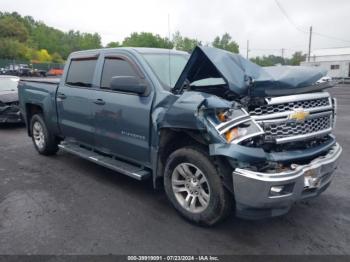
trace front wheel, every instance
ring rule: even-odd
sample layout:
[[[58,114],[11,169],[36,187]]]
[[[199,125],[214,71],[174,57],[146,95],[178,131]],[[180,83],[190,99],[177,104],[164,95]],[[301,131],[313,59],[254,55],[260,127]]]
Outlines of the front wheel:
[[[51,134],[50,133],[46,126],[43,116],[40,114],[35,114],[31,119],[30,128],[31,126],[31,134],[34,145],[36,149],[40,154],[45,155],[51,155],[55,154],[58,150],[58,144],[55,137]]]
[[[199,148],[193,147],[186,147],[177,150],[170,155],[165,168],[164,181],[164,185],[166,193],[169,199],[178,212],[187,219],[198,224],[209,226],[215,224],[220,221],[228,215],[232,209],[232,197],[224,187],[220,177],[208,154]]]

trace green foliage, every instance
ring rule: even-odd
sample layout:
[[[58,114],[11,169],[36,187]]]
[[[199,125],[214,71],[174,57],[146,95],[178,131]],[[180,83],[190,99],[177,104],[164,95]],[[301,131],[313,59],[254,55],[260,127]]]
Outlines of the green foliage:
[[[0,38],[0,58],[9,59],[22,59],[26,58],[27,48],[25,45],[16,39],[12,38]]]
[[[121,47],[122,46],[118,41],[116,42],[111,42],[106,45],[107,48],[112,48]]]
[[[173,44],[175,48],[175,49],[184,51],[188,52],[192,52],[194,48],[198,45],[202,45],[201,41],[196,40],[198,39],[193,39],[186,37],[182,37],[179,31],[178,32],[177,30],[173,36]]]
[[[213,46],[217,48],[223,49],[233,53],[239,53],[239,45],[234,41],[232,41],[232,37],[227,33],[225,33],[225,34],[220,37],[221,36],[217,36],[212,43]]]
[[[52,57],[52,62],[55,63],[63,64],[64,62],[63,57],[62,59],[61,55],[56,52],[54,53],[53,53],[51,57]]]
[[[27,58],[33,62],[38,63],[43,63],[52,62],[52,57],[45,48],[40,50],[30,50],[30,51],[27,56]]]
[[[306,61],[307,54],[306,56],[306,54],[302,54],[302,52],[298,51],[300,52],[295,52],[292,56],[292,58],[290,60],[290,64],[293,65],[300,65],[300,62],[305,61]]]
[[[253,58],[252,57],[251,61],[261,66],[273,66],[277,64],[280,64],[285,65],[288,59],[285,59],[280,56],[270,55],[266,56],[265,56]]]
[[[130,36],[125,38],[123,41],[122,45],[124,46],[137,47],[148,47],[161,48],[165,48],[169,49],[173,48],[173,44],[167,37],[163,38],[157,34],[155,35],[149,32],[143,32],[139,33],[135,32],[130,35]]]
[[[27,41],[29,36],[28,31],[25,26],[14,18],[14,17],[7,16],[0,20],[0,38],[12,38],[17,40],[22,43]]]
[[[18,47],[18,42],[23,43],[28,50],[23,52],[23,48],[17,52],[11,51],[6,57],[12,56],[11,59],[20,56],[39,58],[41,59],[48,60],[48,57],[43,56],[43,52],[40,56],[35,50],[47,50],[48,54],[57,54],[51,58],[57,61],[62,61],[62,58],[66,58],[71,52],[81,50],[101,48],[101,38],[97,33],[93,34],[87,33],[81,33],[78,31],[70,31],[66,33],[46,25],[42,22],[35,21],[32,17],[28,16],[23,17],[17,13],[0,13],[0,40],[5,42],[4,38],[8,38],[17,41],[13,48]],[[0,53],[4,53],[3,49]],[[0,56],[2,58],[6,58],[1,56]]]
[[[285,65],[300,65],[300,62],[305,61],[306,57],[306,54],[302,54],[302,52],[295,52],[292,56],[292,58],[283,58],[280,56],[271,55],[267,56],[257,57],[251,59],[251,61],[261,66],[273,66],[278,64]]]

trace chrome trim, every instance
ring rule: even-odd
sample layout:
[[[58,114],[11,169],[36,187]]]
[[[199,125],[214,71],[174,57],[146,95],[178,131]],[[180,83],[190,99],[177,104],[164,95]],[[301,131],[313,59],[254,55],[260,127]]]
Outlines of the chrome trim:
[[[266,104],[272,105],[284,103],[300,101],[318,99],[328,97],[330,97],[330,94],[327,92],[316,92],[318,93],[301,94],[297,95],[283,96],[277,97],[267,98],[264,100],[268,103]]]
[[[276,173],[269,173],[257,172],[245,169],[236,168],[233,173],[235,175],[243,176],[248,178],[266,182],[284,182],[282,181],[293,179],[303,175],[307,171],[320,168],[321,167],[333,163],[337,161],[342,151],[341,147],[338,143],[332,147],[326,156],[322,156],[318,157],[313,160],[308,164],[304,165],[293,165],[293,170],[291,169],[287,171]]]
[[[249,113],[242,108],[241,109],[241,110],[244,114],[235,118],[229,120],[229,121],[221,123],[221,124],[216,125],[216,129],[219,130],[227,125],[230,125],[232,122],[232,126],[234,126],[234,123],[239,120],[243,118],[250,117]]]
[[[258,121],[259,121],[276,118],[286,117],[295,112],[290,110],[290,111],[281,112],[272,114],[268,114],[257,116],[250,116],[254,119]],[[317,112],[331,110],[333,109],[331,104],[331,102],[329,106],[316,107],[314,108],[304,109],[305,112],[309,112],[311,114]]]
[[[329,128],[323,130],[311,133],[300,135],[293,136],[282,138],[277,138],[275,139],[277,144],[287,143],[288,142],[292,142],[309,139],[312,138],[325,135],[331,133],[332,129],[333,128]]]
[[[332,98],[333,106],[333,121],[332,126],[334,129],[336,125],[337,111],[338,105],[337,100],[336,98]]]
[[[242,120],[237,122],[231,123],[233,124],[226,127],[222,130],[219,131],[219,129],[218,131],[220,135],[224,134],[226,132],[231,129],[231,128],[236,126],[245,122],[251,121],[253,119],[249,118],[246,118]],[[220,128],[216,128],[218,129]]]
[[[257,126],[260,131],[255,133],[248,134],[244,136],[238,138],[231,141],[231,143],[236,144],[237,144],[249,138],[256,136],[261,135],[265,133],[261,126],[254,120],[252,119],[250,120]]]
[[[287,115],[287,117],[281,118],[272,119],[262,120],[258,120],[254,119],[258,122],[256,123],[265,123],[269,124],[272,123],[276,123],[285,122],[289,120]],[[323,111],[323,112],[311,114],[305,119],[305,121],[311,119],[320,117],[325,116],[330,116],[332,115],[332,111]]]

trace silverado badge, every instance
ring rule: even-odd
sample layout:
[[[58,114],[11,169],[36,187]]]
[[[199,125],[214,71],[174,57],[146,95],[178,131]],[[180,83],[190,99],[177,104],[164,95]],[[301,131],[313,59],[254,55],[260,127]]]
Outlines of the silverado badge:
[[[299,122],[302,122],[306,120],[306,118],[311,114],[308,112],[304,111],[304,109],[302,108],[298,108],[293,110],[295,111],[289,115],[289,119],[292,120]]]

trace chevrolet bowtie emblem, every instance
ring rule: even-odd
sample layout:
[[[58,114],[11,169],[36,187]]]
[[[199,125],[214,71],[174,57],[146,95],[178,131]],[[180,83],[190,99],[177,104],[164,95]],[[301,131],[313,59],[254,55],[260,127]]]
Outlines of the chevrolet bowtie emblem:
[[[295,109],[294,112],[289,115],[289,119],[292,120],[301,122],[305,121],[305,119],[311,114],[308,112],[304,111],[304,109],[302,108],[297,108],[299,109]]]

